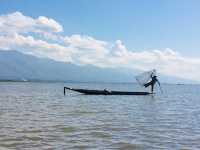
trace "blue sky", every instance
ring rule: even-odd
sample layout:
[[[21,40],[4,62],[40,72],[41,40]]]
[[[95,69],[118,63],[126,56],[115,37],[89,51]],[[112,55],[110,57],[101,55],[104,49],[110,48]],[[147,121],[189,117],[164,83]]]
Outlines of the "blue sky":
[[[162,49],[169,48],[174,49],[180,52],[184,55],[191,56],[200,56],[200,41],[199,43],[200,35],[200,0],[153,0],[149,1],[145,0],[98,0],[64,0],[60,1],[48,0],[40,1],[42,0],[0,0],[0,14],[13,13],[11,12],[19,11],[28,16],[35,17],[43,15],[54,19],[64,26],[64,34],[83,34],[91,36],[101,40],[114,41],[118,39],[122,40],[128,49],[140,51],[151,49]]]
[[[62,0],[57,1],[53,0],[0,0],[0,50],[17,50],[23,53],[33,55],[37,57],[48,58],[58,61],[69,62],[79,65],[93,65],[99,67],[125,68],[144,71],[145,70],[157,69],[162,74],[193,80],[200,81],[200,41],[200,0],[194,0],[125,0]]]

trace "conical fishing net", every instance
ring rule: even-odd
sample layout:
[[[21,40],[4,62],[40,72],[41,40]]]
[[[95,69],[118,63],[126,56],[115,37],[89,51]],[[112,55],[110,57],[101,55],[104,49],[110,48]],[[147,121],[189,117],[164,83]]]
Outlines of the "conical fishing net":
[[[154,68],[153,70],[147,71],[140,74],[136,76],[135,77],[138,83],[142,86],[145,86],[143,85],[147,83],[151,80],[152,76],[155,76],[156,75],[156,71]]]

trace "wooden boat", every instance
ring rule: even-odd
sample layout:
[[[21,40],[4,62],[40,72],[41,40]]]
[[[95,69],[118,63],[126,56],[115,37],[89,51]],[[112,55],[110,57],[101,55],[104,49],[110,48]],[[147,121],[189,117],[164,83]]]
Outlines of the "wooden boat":
[[[78,89],[66,87],[64,87],[64,96],[67,88],[68,91],[69,90],[70,90],[84,94],[89,95],[149,95],[153,93],[145,92],[136,92],[120,91],[111,91],[104,89],[106,90],[96,90],[82,89]]]

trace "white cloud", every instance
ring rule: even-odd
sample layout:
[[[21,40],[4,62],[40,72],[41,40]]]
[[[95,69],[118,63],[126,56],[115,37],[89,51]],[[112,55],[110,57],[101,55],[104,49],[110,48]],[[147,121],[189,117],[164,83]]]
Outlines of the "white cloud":
[[[15,12],[15,13],[5,15],[1,15],[0,18],[0,34],[7,34],[20,33],[24,33],[30,31],[32,31],[34,26],[35,26],[35,21],[30,17],[25,16],[23,15],[19,12]]]
[[[37,32],[35,33],[46,32],[62,32],[63,30],[62,26],[57,22],[53,19],[42,16],[39,17],[35,19],[27,16],[25,16],[20,12],[14,12],[14,13],[3,15],[0,16],[0,34],[7,34],[20,33]]]
[[[71,56],[74,51],[75,53],[75,50],[70,48],[71,47],[65,47],[61,45],[54,43],[49,43],[46,41],[40,40],[36,40],[34,37],[30,36],[25,36],[17,34],[13,34],[15,35],[4,36],[0,36],[0,48],[5,50],[9,50],[9,49],[13,50],[17,50],[16,49],[21,52],[28,54],[31,54],[35,56],[41,57],[45,57],[50,58],[55,60],[60,61],[72,62]]]
[[[39,24],[37,25],[45,28],[48,27],[50,29],[54,32],[62,32],[63,31],[63,27],[53,19],[50,18],[50,19],[46,17],[42,16],[40,16],[36,21],[37,24]]]
[[[63,38],[65,39],[63,39],[65,43],[65,44],[69,45],[68,44],[75,46],[74,47],[82,48],[83,49],[87,49],[100,50],[105,49],[105,47],[107,44],[107,42],[103,41],[97,40],[89,36],[83,36],[76,34],[73,35],[69,37],[67,36]]]
[[[117,68],[122,67],[132,69],[148,70],[154,68],[155,68],[161,73],[168,75],[200,81],[199,77],[200,75],[200,58],[196,58],[184,57],[179,53],[173,50],[168,48],[164,50],[148,50],[140,52],[129,50],[126,47],[122,42],[123,41],[118,40],[114,43],[98,40],[90,36],[84,35],[75,34],[70,36],[61,36],[59,33],[63,31],[63,26],[54,20],[54,19],[43,16],[36,18],[29,17],[24,15],[20,12],[10,13],[12,14],[0,15],[0,49],[5,50],[17,50],[21,52],[31,54],[35,56],[42,57],[50,58],[59,61],[71,62],[79,65],[90,64],[95,65],[101,67],[115,67]]]

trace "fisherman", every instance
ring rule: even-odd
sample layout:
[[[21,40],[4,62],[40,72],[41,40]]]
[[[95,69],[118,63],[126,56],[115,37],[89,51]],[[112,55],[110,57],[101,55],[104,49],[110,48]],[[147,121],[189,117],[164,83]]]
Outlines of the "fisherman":
[[[154,88],[155,83],[156,85],[156,81],[159,85],[160,87],[160,82],[158,80],[156,75],[152,72],[151,77],[151,81],[145,84],[144,85],[146,89],[147,87],[151,86],[151,91],[153,94]]]

